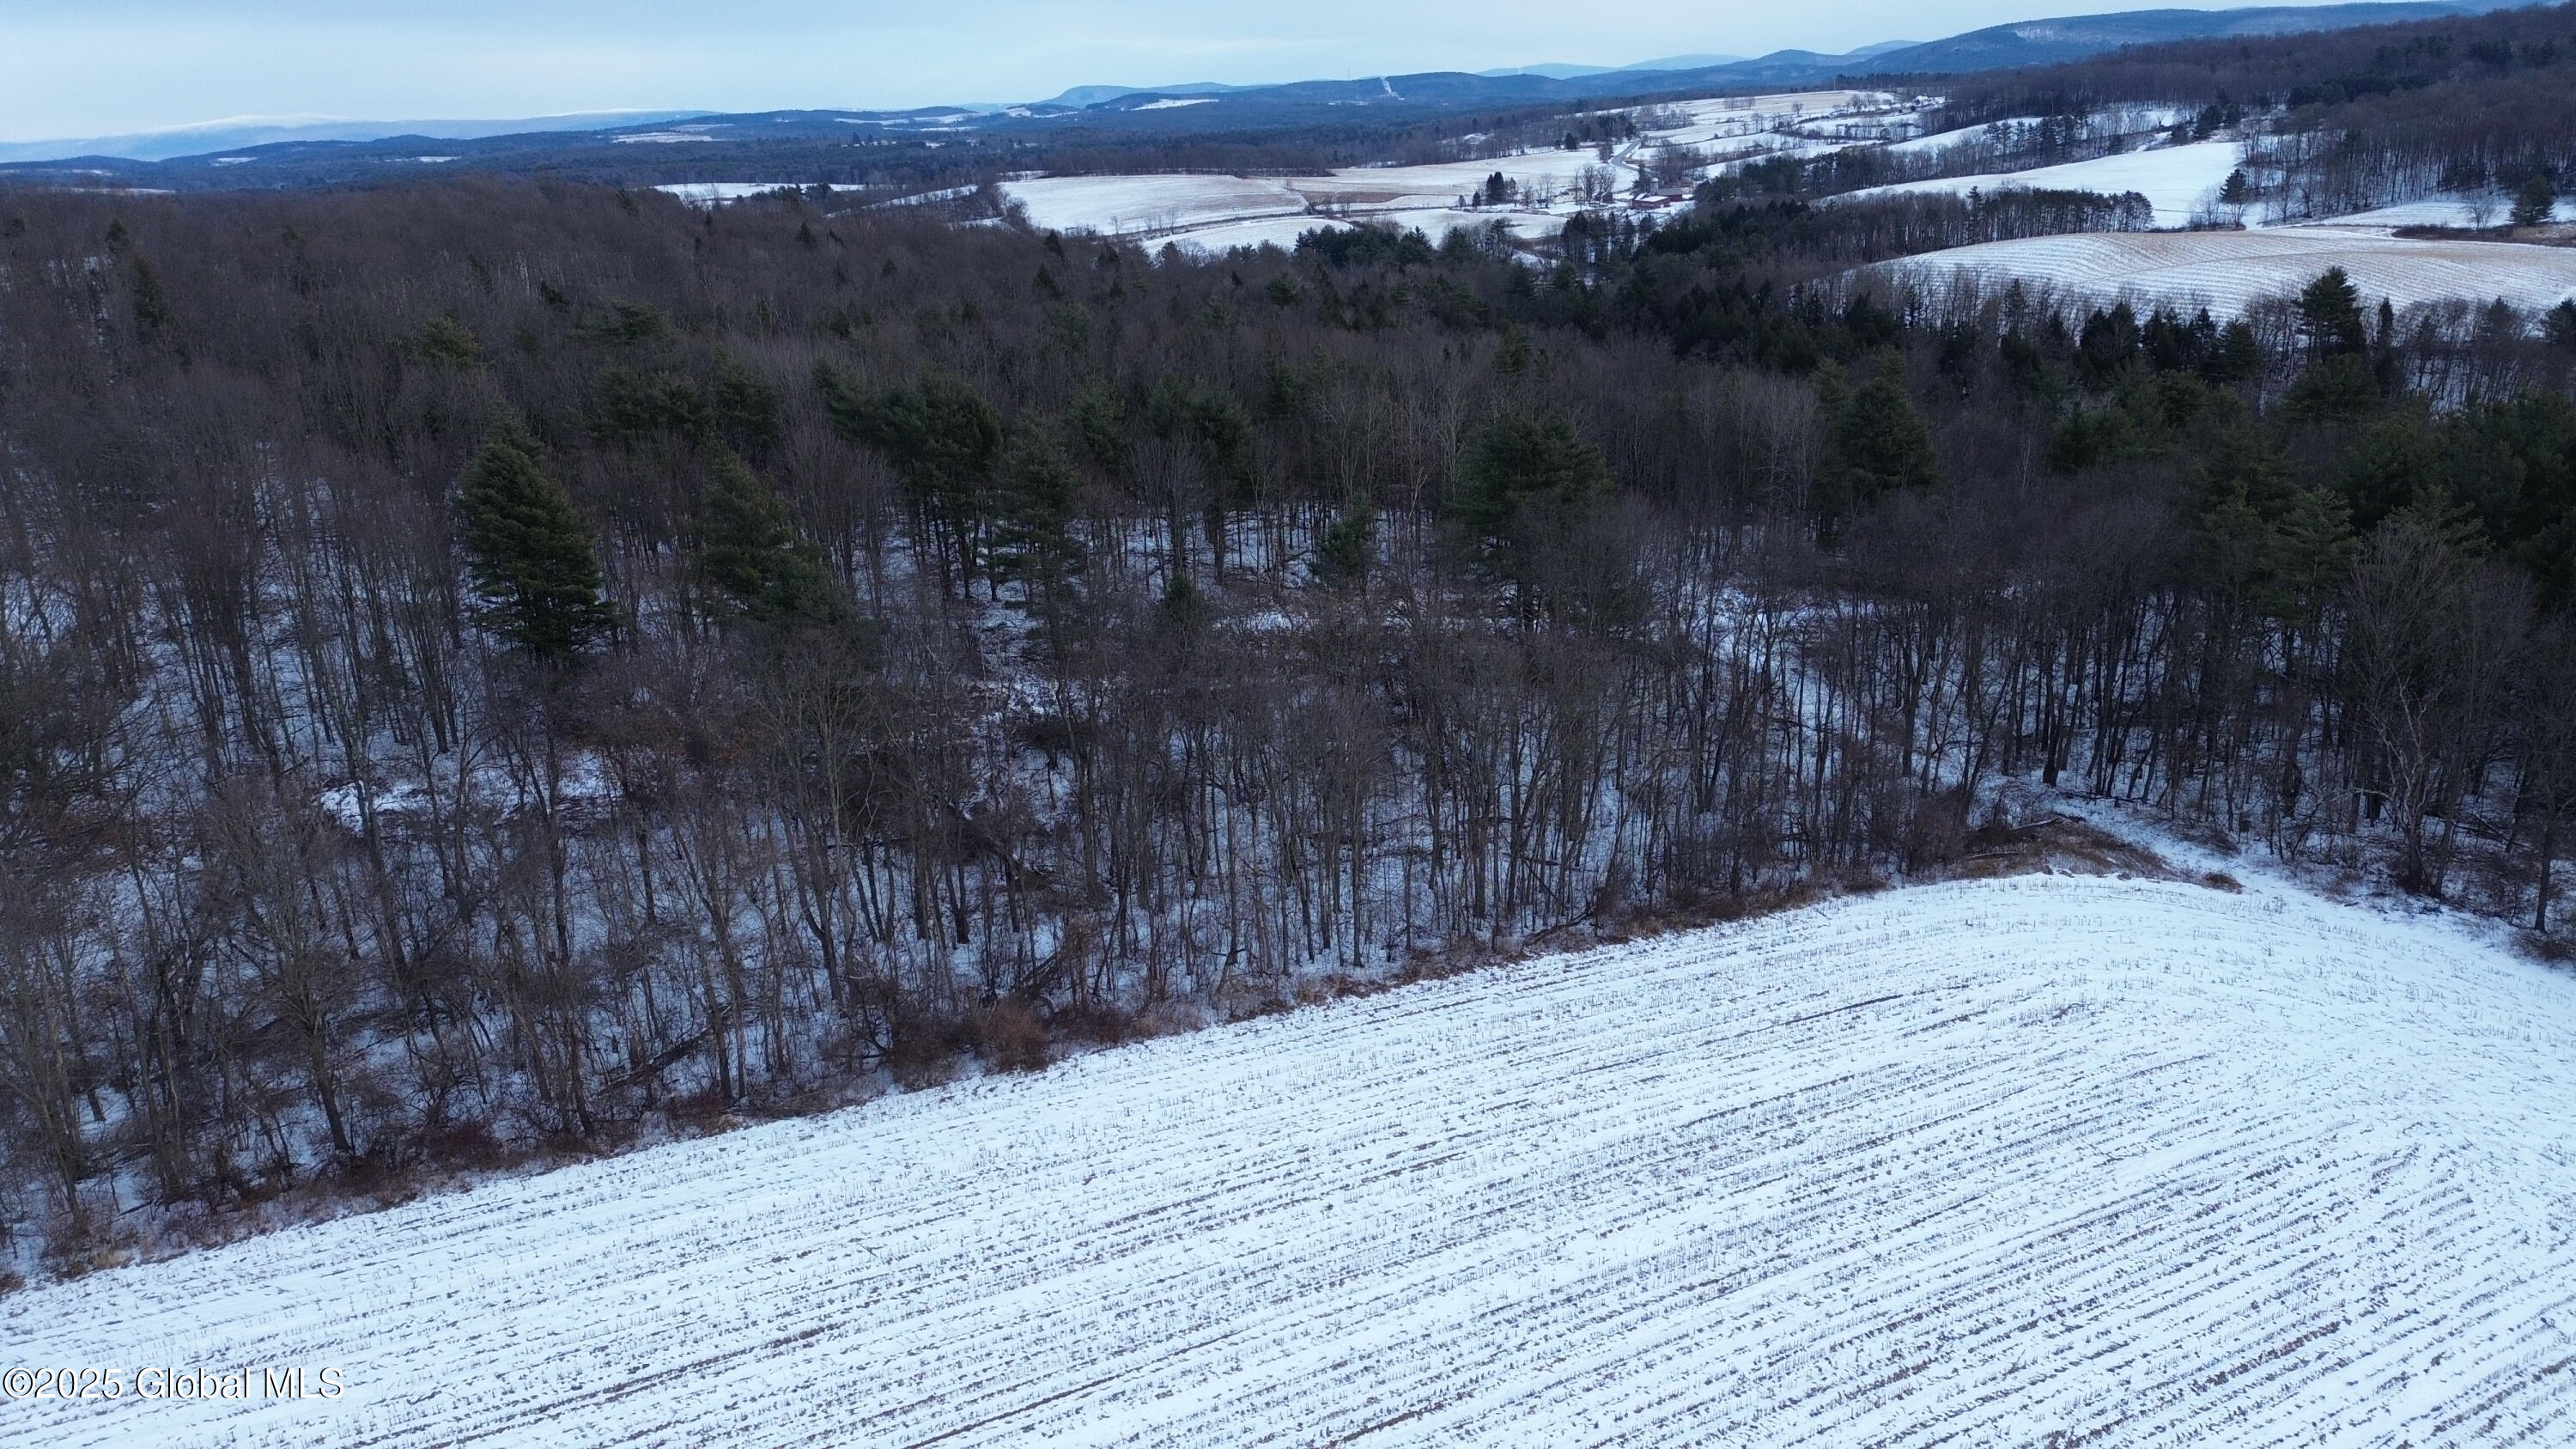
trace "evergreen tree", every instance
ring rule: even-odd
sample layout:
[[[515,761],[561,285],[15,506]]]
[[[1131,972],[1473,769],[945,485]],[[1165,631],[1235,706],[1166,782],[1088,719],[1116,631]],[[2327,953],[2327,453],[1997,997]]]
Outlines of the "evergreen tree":
[[[2342,267],[2330,267],[2302,291],[2297,302],[2300,330],[2307,340],[2312,356],[2320,358],[2364,353],[2368,344],[2357,291]]]
[[[1052,614],[1066,599],[1088,560],[1074,532],[1081,482],[1069,459],[1048,432],[1024,427],[1015,433],[1000,465],[993,561],[997,576],[1021,582],[1029,603]]]
[[[504,421],[491,431],[464,473],[458,509],[460,534],[468,554],[470,576],[481,602],[480,622],[534,657],[554,662],[576,654],[608,632],[614,615],[602,596],[603,578],[590,531],[564,487],[540,466],[537,442],[515,422]]]
[[[2370,341],[2355,288],[2342,267],[2330,267],[2300,293],[2297,303],[2300,331],[2306,340],[2311,361],[2292,386],[2285,401],[2290,416],[2300,421],[2315,423],[2357,418],[2374,409],[2381,396],[2380,378],[2369,357]]]
[[[2249,323],[2240,318],[2229,322],[2219,334],[2216,349],[2204,368],[2204,375],[2210,382],[2223,384],[2245,382],[2255,379],[2262,371],[2263,357],[2260,343]]]
[[[764,456],[775,448],[783,432],[783,409],[776,389],[748,367],[728,356],[717,359],[714,390],[716,427],[730,447],[754,457]]]
[[[815,550],[796,535],[788,509],[766,482],[735,453],[720,450],[702,496],[696,531],[696,564],[701,576],[751,619],[773,622],[828,620],[841,612],[825,567]]]
[[[2554,214],[2556,197],[2555,188],[2548,173],[2535,171],[2523,184],[2517,193],[2510,217],[2511,224],[2517,227],[2537,226],[2549,222]]]
[[[2078,375],[2089,390],[2106,391],[2133,363],[2138,356],[2142,332],[2131,306],[2123,301],[2107,312],[2096,309],[2087,319],[2081,331],[2075,358]]]
[[[1901,363],[1892,355],[1885,357],[1867,381],[1844,397],[1839,386],[1829,383],[1823,390],[1829,414],[1828,457],[1819,482],[1819,509],[1828,542],[1836,535],[1838,521],[1863,509],[1883,493],[1899,488],[1936,486],[1940,469],[1930,432],[1905,389]]]
[[[917,531],[945,542],[940,554],[959,579],[971,579],[975,571],[976,535],[987,510],[991,472],[1005,435],[999,412],[970,382],[926,369],[913,384],[863,394],[827,363],[816,363],[815,377],[835,427],[847,438],[879,451],[895,469],[916,515]]]
[[[2302,630],[2313,629],[2320,612],[2348,574],[2358,543],[2344,499],[2324,488],[2296,489],[2278,520],[2271,527],[2263,562],[2266,587],[2260,600],[2267,613]]]
[[[157,276],[146,260],[138,255],[134,261],[134,281],[133,310],[138,333],[147,339],[169,323],[173,316]]]
[[[484,350],[479,339],[451,315],[442,313],[429,318],[414,339],[413,350],[423,361],[458,369],[471,369],[481,365]]]
[[[2248,204],[2252,199],[2252,189],[2245,171],[2241,167],[2231,171],[2220,188],[2219,199],[2223,205],[2240,206]]]
[[[1128,442],[1125,399],[1106,382],[1093,381],[1076,394],[1066,416],[1068,429],[1079,454],[1094,468],[1114,479],[1123,477],[1128,463]]]
[[[1563,540],[1611,490],[1612,478],[1599,450],[1579,437],[1571,421],[1563,416],[1511,412],[1490,420],[1463,453],[1450,507],[1480,565],[1510,588],[1517,612],[1530,618],[1541,601],[1538,583],[1546,551]]]
[[[1315,570],[1321,580],[1336,587],[1364,583],[1374,556],[1374,534],[1377,514],[1373,501],[1363,493],[1353,498],[1316,539]]]

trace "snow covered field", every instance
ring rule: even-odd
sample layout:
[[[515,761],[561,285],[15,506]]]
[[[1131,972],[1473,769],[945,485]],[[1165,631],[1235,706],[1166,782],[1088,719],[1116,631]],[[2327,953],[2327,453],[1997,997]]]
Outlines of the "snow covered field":
[[[1079,176],[1008,182],[1001,187],[1006,198],[1024,209],[1032,226],[1059,231],[1091,231],[1106,235],[1146,235],[1262,217],[1299,214],[1307,210],[1306,198],[1281,181],[1217,175],[1147,175],[1143,176]]]
[[[1861,114],[1881,115],[1890,128],[1909,129],[1916,119],[1911,111],[1897,114],[1898,97],[1881,91],[1834,90],[1695,100],[1672,107],[1686,114],[1686,123],[1676,128],[1649,130],[1647,138],[1685,146],[1709,146],[1786,127],[1816,124]]]
[[[2505,243],[2403,239],[2364,227],[2313,226],[2241,231],[2075,234],[1978,244],[1880,264],[1877,270],[1934,285],[1963,274],[1995,287],[2018,277],[2105,302],[2117,299],[2209,307],[2216,316],[2239,311],[2260,298],[2298,291],[2331,265],[2345,268],[2369,308],[2385,297],[2397,308],[2456,299],[2482,303],[2500,297],[2526,310],[2547,307],[2576,294],[2576,249]]]
[[[2307,225],[2388,229],[2423,226],[2468,228],[2502,225],[2512,212],[2511,197],[2487,197],[2481,203],[2454,195],[2417,200],[2303,224]],[[2563,200],[2555,204],[2552,221],[2576,220],[2576,204]]]
[[[1879,893],[1712,931],[1522,964],[1078,1059],[1036,1078],[988,1079],[528,1178],[0,1299],[5,1363],[339,1368],[340,1400],[0,1402],[0,1440],[46,1446],[1224,1444],[1804,1445],[2570,1443],[2576,1422],[2576,974],[2516,959],[2445,924],[2395,918],[2258,883],[2241,895],[2176,883],[2039,876]]]
[[[1674,124],[1643,132],[1637,146],[1605,164],[1594,150],[1542,148],[1484,160],[1343,168],[1326,175],[1275,179],[1193,175],[1108,175],[1053,177],[1002,183],[1001,190],[1037,228],[1120,236],[1207,253],[1268,243],[1289,246],[1302,231],[1360,222],[1423,230],[1435,244],[1456,227],[1481,227],[1499,219],[1525,239],[1554,235],[1606,168],[1613,191],[1624,198],[1639,179],[1637,157],[1651,147],[1708,145],[1800,155],[1821,154],[1912,129],[1918,116],[1884,92],[1821,91],[1698,101],[1671,108]],[[1511,205],[1463,210],[1456,203],[1479,192],[1495,173],[1510,179],[1517,194]],[[1850,129],[1852,137],[1826,140],[1799,134],[1821,127]]]
[[[2123,153],[2079,162],[2015,172],[1952,177],[1902,183],[1850,192],[1839,200],[1861,200],[1897,194],[1990,192],[2010,188],[2088,191],[2115,196],[2132,190],[2143,194],[2154,209],[2158,226],[2177,227],[2189,224],[2195,212],[2206,208],[2240,160],[2241,148],[2232,141],[2212,141]]]

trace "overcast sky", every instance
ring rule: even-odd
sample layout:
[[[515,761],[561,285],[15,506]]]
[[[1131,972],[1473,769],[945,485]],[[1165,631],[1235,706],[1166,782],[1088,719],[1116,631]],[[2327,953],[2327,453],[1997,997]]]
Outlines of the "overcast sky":
[[[1260,5],[1201,0],[329,0],[0,0],[0,140],[98,136],[246,115],[399,119],[517,117],[606,109],[869,107],[1039,99],[1078,83],[1260,82],[1440,69],[1473,70],[1550,61],[1617,64],[1682,52],[1760,53],[1787,47],[1834,51],[1885,39],[1924,39],[2033,15],[2153,7],[2114,0],[1821,0],[1801,5],[1635,0],[1603,8],[1548,0],[1280,0]]]

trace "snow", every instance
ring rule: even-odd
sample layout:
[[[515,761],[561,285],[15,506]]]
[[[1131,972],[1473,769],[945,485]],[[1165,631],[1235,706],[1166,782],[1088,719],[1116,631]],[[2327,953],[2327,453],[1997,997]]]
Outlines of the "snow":
[[[2296,223],[2305,226],[2374,228],[2427,227],[2477,228],[2505,225],[2514,205],[2510,197],[2490,198],[2477,202],[2461,197],[2439,197],[2392,205],[2316,221]],[[2576,220],[2576,204],[2561,199],[2555,206],[2552,220]]]
[[[1477,230],[1500,220],[1519,238],[1532,239],[1555,236],[1563,231],[1567,218],[1564,214],[1522,211],[1464,210],[1453,207],[1390,210],[1371,217],[1372,221],[1393,225],[1404,230],[1420,229],[1436,245],[1455,229]]]
[[[1169,98],[1146,103],[1132,108],[1139,111],[1161,110],[1216,103],[1216,97],[1190,97],[1188,98]]]
[[[2240,160],[2241,148],[2233,141],[2212,141],[2122,153],[2086,161],[2013,172],[1923,180],[1857,190],[1838,199],[1855,200],[1903,194],[1988,192],[2011,188],[2085,191],[2113,195],[2134,191],[2146,196],[2160,226],[2178,227],[2191,223],[2195,213],[2206,209]]]
[[[1716,930],[1518,964],[1076,1059],[1037,1077],[991,1078],[647,1151],[0,1297],[9,1363],[338,1368],[341,1399],[0,1401],[0,1439],[43,1445],[1136,1444],[2036,1444],[2044,1439],[2249,1445],[2569,1441],[2576,1412],[2576,1024],[2576,974],[2514,957],[2445,923],[2342,905],[2258,881],[2239,894],[2168,882],[2035,876],[1876,893]]]
[[[1726,139],[1756,135],[1780,127],[1893,110],[1898,98],[1887,92],[1842,90],[1771,94],[1747,97],[1714,98],[1680,103],[1670,108],[1687,113],[1687,124],[1680,127],[1647,131],[1647,137],[1677,145],[1699,146]]]
[[[1060,177],[1002,183],[1003,195],[1023,208],[1032,226],[1174,242],[1191,251],[1218,253],[1236,246],[1289,245],[1303,232],[1362,220],[1424,230],[1436,242],[1452,228],[1504,220],[1522,235],[1551,235],[1563,227],[1563,218],[1526,208],[1509,211],[1460,210],[1458,198],[1477,191],[1497,170],[1527,190],[1552,197],[1578,186],[1585,167],[1599,165],[1591,151],[1548,151],[1486,161],[1341,170],[1327,176],[1261,180],[1220,175],[1132,175]]]
[[[1596,150],[1545,148],[1500,157],[1423,164],[1346,167],[1324,175],[1276,179],[1194,175],[1092,175],[1006,181],[1000,189],[1040,229],[1089,232],[1177,244],[1190,251],[1215,252],[1269,240],[1287,242],[1332,218],[1419,227],[1436,240],[1458,226],[1480,226],[1501,215],[1519,236],[1537,237],[1563,230],[1561,208],[1581,207],[1586,174],[1604,166]],[[1787,133],[1787,128],[1829,125],[1877,134],[1905,131],[1917,123],[1919,111],[1899,107],[1893,94],[1870,91],[1821,91],[1693,102],[1671,108],[1686,124],[1643,131],[1638,142],[1606,164],[1622,194],[1638,180],[1637,157],[1650,149],[1733,138],[1733,147],[1811,156],[1871,142],[1868,138],[1824,139]],[[1458,200],[1478,193],[1497,172],[1513,182],[1519,201],[1508,213],[1461,209]],[[1138,109],[1209,103],[1213,97],[1153,101]]]
[[[1112,175],[1062,177],[1002,183],[1000,188],[1006,199],[1023,207],[1031,225],[1041,229],[1147,236],[1260,217],[1303,213],[1307,199],[1280,180],[1242,178],[1225,175]]]
[[[760,196],[805,189],[806,183],[786,182],[690,182],[658,184],[653,188],[695,206],[706,207]],[[828,188],[838,193],[866,190],[859,184],[832,183]]]
[[[1591,149],[1566,150],[1550,148],[1506,157],[1397,167],[1342,168],[1326,178],[1298,178],[1290,184],[1317,201],[1387,202],[1406,198],[1431,197],[1449,201],[1475,192],[1498,172],[1524,190],[1556,196],[1579,186],[1585,170],[1603,165]]]
[[[1239,247],[1252,249],[1271,244],[1284,250],[1293,249],[1298,237],[1309,231],[1344,229],[1349,223],[1311,214],[1216,224],[1177,235],[1170,239],[1186,251],[1216,256]]]
[[[2039,124],[2047,118],[2038,116],[2016,116],[1974,126],[1920,136],[1890,144],[1887,149],[1898,154],[1945,150],[1960,143],[1983,138],[1991,128],[2002,128],[2008,131],[2014,128]]]
[[[2061,290],[2107,302],[2119,298],[2211,308],[2214,313],[2240,312],[2258,299],[2298,291],[2330,266],[2344,267],[2368,307],[2385,298],[2398,308],[2462,299],[2481,303],[2501,297],[2523,308],[2546,308],[2576,294],[2576,249],[2510,243],[2403,239],[2361,228],[2307,226],[2238,231],[2073,234],[1981,244],[1939,251],[1877,266],[1877,271],[1934,283],[1962,273],[1997,287],[2015,278],[2053,284]]]

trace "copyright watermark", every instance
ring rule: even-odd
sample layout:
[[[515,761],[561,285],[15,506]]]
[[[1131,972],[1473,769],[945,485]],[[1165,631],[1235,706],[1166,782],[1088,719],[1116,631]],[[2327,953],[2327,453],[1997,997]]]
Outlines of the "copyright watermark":
[[[0,1371],[0,1399],[112,1400],[130,1398],[149,1400],[228,1400],[337,1399],[347,1390],[342,1370],[336,1367],[310,1368],[299,1366],[228,1370],[156,1365],[130,1369],[103,1367],[11,1367]]]

